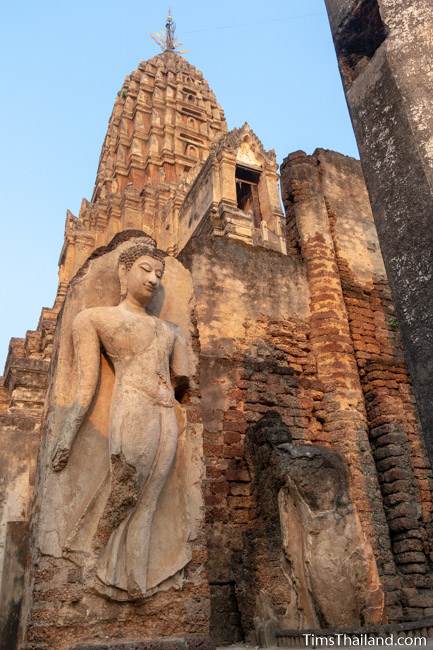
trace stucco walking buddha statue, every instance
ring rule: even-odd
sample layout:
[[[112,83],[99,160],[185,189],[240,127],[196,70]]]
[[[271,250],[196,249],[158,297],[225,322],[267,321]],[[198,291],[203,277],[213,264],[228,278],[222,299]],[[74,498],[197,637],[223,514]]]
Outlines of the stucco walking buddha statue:
[[[176,387],[184,390],[188,383],[190,361],[187,342],[179,326],[155,315],[166,297],[162,281],[165,264],[164,255],[149,236],[119,246],[117,271],[120,284],[120,302],[83,308],[71,319],[70,336],[72,357],[69,361],[71,376],[64,389],[58,390],[57,403],[52,415],[49,458],[38,533],[42,553],[68,558],[84,568],[93,590],[113,600],[136,600],[152,595],[155,591],[182,584],[182,570],[190,560],[188,496],[184,483],[185,459],[180,460],[186,444],[178,439],[185,427],[185,416],[175,398]],[[59,361],[61,376],[63,358],[60,350]]]
[[[75,318],[73,325],[73,338],[78,374],[78,382],[75,399],[63,422],[52,458],[53,470],[59,471],[65,468],[73,442],[95,394],[100,370],[100,351],[101,345],[114,367],[115,379],[110,411],[109,432],[110,475],[107,479],[110,484],[108,497],[103,516],[104,524],[109,518],[109,510],[116,504],[116,523],[97,563],[97,576],[103,583],[125,591],[132,595],[142,596],[155,585],[155,578],[148,580],[149,549],[152,538],[152,523],[161,490],[166,481],[175,457],[178,435],[178,428],[174,406],[174,393],[170,378],[170,368],[175,378],[187,376],[187,360],[185,344],[177,326],[159,319],[146,312],[146,308],[160,283],[164,269],[163,257],[151,243],[143,242],[134,245],[121,254],[119,261],[119,273],[126,295],[117,307],[96,307],[84,310]],[[117,484],[111,477],[117,474],[127,475],[124,494],[112,494]]]

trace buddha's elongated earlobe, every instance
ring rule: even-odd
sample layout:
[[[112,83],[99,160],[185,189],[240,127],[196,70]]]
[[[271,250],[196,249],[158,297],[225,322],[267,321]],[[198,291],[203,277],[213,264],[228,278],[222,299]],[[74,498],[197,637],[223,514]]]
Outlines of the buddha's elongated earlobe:
[[[118,270],[120,283],[120,299],[122,300],[126,297],[127,291],[127,270],[126,265],[121,263]]]

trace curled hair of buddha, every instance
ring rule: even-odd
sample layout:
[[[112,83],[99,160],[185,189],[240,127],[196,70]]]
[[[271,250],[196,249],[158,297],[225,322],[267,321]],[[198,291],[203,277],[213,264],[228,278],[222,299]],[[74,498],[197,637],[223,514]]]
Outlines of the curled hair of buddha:
[[[143,256],[150,256],[160,261],[164,268],[165,264],[165,253],[157,248],[155,240],[150,237],[146,237],[136,241],[122,252],[119,257],[119,265],[125,265],[126,270],[130,270],[136,260]]]

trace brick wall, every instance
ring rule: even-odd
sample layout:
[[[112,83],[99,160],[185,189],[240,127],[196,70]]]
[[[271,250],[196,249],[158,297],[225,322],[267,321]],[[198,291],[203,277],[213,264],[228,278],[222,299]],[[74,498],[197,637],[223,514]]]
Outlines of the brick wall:
[[[205,497],[208,533],[209,575],[212,596],[211,631],[218,642],[232,642],[251,637],[252,627],[249,614],[239,609],[237,573],[239,558],[249,532],[254,536],[259,525],[244,448],[245,429],[270,409],[279,413],[297,441],[321,439],[322,435],[322,418],[324,387],[317,377],[316,361],[311,349],[307,279],[302,262],[293,256],[285,256],[231,240],[201,236],[192,239],[182,254],[182,261],[191,270],[197,297],[197,319],[201,348],[201,383],[206,473]],[[248,570],[261,571],[258,562]],[[272,579],[272,575],[263,575],[263,581]]]
[[[403,353],[385,272],[366,190],[359,162],[333,152],[318,150],[311,157],[299,152],[288,157],[283,165],[282,186],[292,232],[297,233],[299,245],[309,270],[312,315],[311,340],[318,338],[318,368],[322,366],[324,356],[329,351],[329,377],[334,390],[340,381],[342,400],[350,388],[358,406],[342,429],[345,440],[343,446],[338,440],[338,403],[333,405],[334,414],[322,441],[338,448],[346,455],[353,480],[353,497],[363,520],[364,530],[373,543],[386,596],[388,620],[413,620],[429,614],[433,599],[429,536],[431,525],[432,497],[431,471],[417,417],[417,412]],[[362,437],[358,439],[359,464],[353,463],[353,452],[348,445],[355,422]],[[357,490],[357,483],[362,485],[362,477],[369,482],[366,490]],[[346,367],[341,364],[343,354]],[[327,305],[328,311],[320,315]]]
[[[48,380],[48,371],[52,348],[52,344],[58,309],[43,309],[37,331],[28,331],[24,339],[13,338],[10,343],[5,369],[0,388],[0,581],[2,604],[0,615],[0,638],[8,638],[7,643],[11,643],[11,635],[15,634],[19,615],[23,585],[22,576],[22,557],[29,541],[23,538],[19,548],[15,539],[11,543],[11,535],[16,535],[16,530],[21,531],[21,536],[27,532],[34,482],[36,463],[40,440],[40,425]],[[6,558],[6,546],[10,549]],[[10,584],[16,585],[12,592]],[[16,557],[11,556],[16,550]]]

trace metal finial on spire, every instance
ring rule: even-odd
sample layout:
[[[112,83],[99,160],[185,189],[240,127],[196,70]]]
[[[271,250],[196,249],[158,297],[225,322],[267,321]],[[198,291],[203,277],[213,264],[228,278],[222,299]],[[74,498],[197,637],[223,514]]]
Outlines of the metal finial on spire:
[[[177,49],[183,44],[175,38],[175,32],[176,26],[172,18],[171,10],[169,9],[165,25],[165,31],[158,32],[150,34],[152,38],[158,45],[162,51],[177,51],[181,53],[185,53]]]

